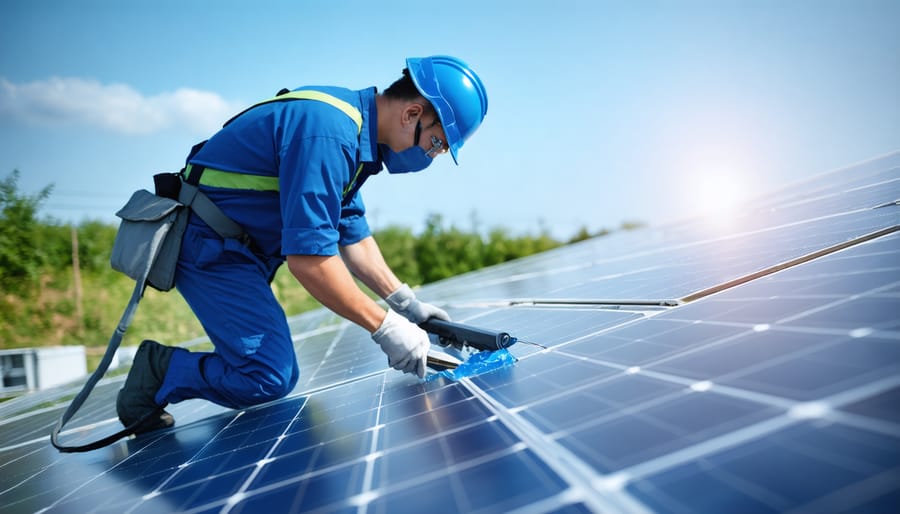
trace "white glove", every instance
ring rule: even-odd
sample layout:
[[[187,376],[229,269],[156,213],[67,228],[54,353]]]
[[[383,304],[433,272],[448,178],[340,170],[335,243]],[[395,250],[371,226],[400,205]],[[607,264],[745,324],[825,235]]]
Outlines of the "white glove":
[[[381,325],[372,335],[373,340],[377,343],[388,357],[388,363],[393,368],[404,372],[417,374],[420,378],[424,377],[428,350],[430,346],[429,338],[425,331],[392,310],[388,310],[386,318]]]
[[[416,324],[421,323],[432,317],[447,321],[450,321],[450,316],[443,310],[431,304],[423,302],[417,299],[415,294],[407,284],[404,284],[389,295],[385,300],[392,309],[403,316],[410,321]]]

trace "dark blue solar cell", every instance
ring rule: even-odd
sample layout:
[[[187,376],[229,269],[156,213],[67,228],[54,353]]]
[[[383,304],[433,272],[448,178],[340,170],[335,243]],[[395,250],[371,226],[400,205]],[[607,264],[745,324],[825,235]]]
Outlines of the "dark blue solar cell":
[[[896,484],[886,471],[895,468],[900,450],[900,440],[837,425],[816,427],[809,423],[803,423],[732,449],[726,449],[699,462],[691,462],[643,480],[632,486],[643,502],[677,512],[709,512],[738,511],[756,505],[751,511],[773,511],[782,512],[802,507],[812,512],[830,511],[833,505],[870,501],[872,498],[860,497],[855,500],[853,487],[866,482],[878,495],[893,494]]]
[[[411,480],[419,476],[442,472],[447,465],[447,457],[444,449],[446,444],[438,437],[418,441],[409,439],[406,445],[402,445],[381,455],[376,461],[373,478],[373,483],[378,487],[388,487],[393,484]]]
[[[636,417],[626,415],[595,425],[590,425],[559,437],[559,442],[601,473],[610,473],[678,448],[672,441],[678,441],[681,434],[673,427],[669,427]]]
[[[151,498],[149,502],[140,503],[141,512],[158,512],[187,510],[194,506],[204,505],[208,503],[224,501],[239,491],[242,485],[251,475],[253,471],[253,466],[215,475],[211,475],[204,480],[177,486],[164,488],[159,495]],[[163,508],[166,504],[170,508]]]
[[[662,455],[729,431],[770,418],[778,413],[775,409],[759,404],[710,393],[686,393],[668,397],[659,402],[649,401],[623,409],[617,413],[598,417],[590,422],[572,428],[568,433],[556,434],[562,444],[572,449],[580,456],[603,472],[612,472]]]
[[[685,390],[684,386],[636,375],[622,374],[597,381],[593,384],[575,391],[567,392],[560,397],[550,398],[529,406],[522,414],[526,418],[548,432],[564,431],[591,419],[599,419],[636,406],[646,401],[669,397],[673,394],[681,394]]]
[[[582,503],[566,505],[548,512],[545,514],[589,514],[595,512]]]
[[[360,460],[370,453],[372,446],[371,442],[373,435],[369,430],[350,434],[321,444],[315,458],[313,465],[316,469],[325,469],[353,461]],[[277,458],[286,460],[285,467],[289,469],[293,454],[284,454]]]
[[[224,449],[215,455],[203,457],[197,457],[188,465],[179,469],[172,480],[170,486],[200,481],[210,476],[231,470],[254,465],[266,456],[272,445],[269,441],[261,441],[255,444],[233,446],[229,449]]]
[[[746,448],[730,459],[726,457],[720,466],[723,470],[747,481],[751,481],[781,500],[785,509],[802,505],[810,499],[820,497],[855,483],[870,472],[871,465],[867,464],[870,470],[854,469],[841,464],[848,461],[847,457],[861,450],[856,440],[841,441],[832,439],[827,447],[818,446],[818,436],[828,430],[807,430],[796,430],[783,441],[778,436],[767,438],[767,444],[758,444],[756,448]],[[828,454],[837,454],[841,460],[831,461]],[[828,448],[827,453],[823,454],[824,448]]]
[[[446,512],[504,512],[555,495],[566,487],[565,483],[541,461],[528,451],[519,451],[495,458],[471,467],[451,467],[447,471],[452,482],[443,477],[437,477],[422,484],[394,491],[389,490],[369,504],[370,512],[397,513]]]
[[[485,422],[422,440],[411,439],[395,447],[388,447],[384,454],[377,459],[374,471],[373,483],[377,486],[387,488],[392,484],[429,474],[444,471],[448,466],[482,458],[505,451],[518,441],[507,429],[495,422]]]
[[[682,396],[660,404],[654,405],[640,411],[640,415],[650,417],[670,427],[674,427],[687,439],[698,441],[705,440],[726,432],[736,430],[760,421],[766,420],[783,413],[783,411],[763,404],[707,392],[686,392]]]
[[[895,387],[891,389],[848,405],[844,405],[841,409],[858,414],[888,420],[900,425],[900,396],[900,387]]]
[[[593,363],[580,363],[571,358],[550,354],[539,354],[520,361],[516,366],[499,370],[472,378],[472,380],[477,386],[489,391],[491,395],[508,407],[512,407],[538,401],[543,398],[566,392],[570,386],[588,383],[603,377],[619,373],[617,369]],[[565,376],[567,371],[571,373],[570,377]]]
[[[581,355],[602,361],[629,366],[638,366],[660,359],[678,352],[678,350],[666,345],[649,341],[631,341],[610,335],[602,335],[595,338],[577,343],[566,347],[564,351],[577,355]]]
[[[745,372],[738,372],[729,377],[719,380],[721,383],[801,400],[813,400],[841,392],[877,379],[894,375],[900,360],[900,348],[895,341],[871,337],[844,340],[783,361],[776,360],[760,369],[751,369]]]
[[[841,302],[824,309],[818,309],[791,320],[785,325],[792,325],[811,326],[820,328],[851,329],[865,328],[891,330],[900,327],[900,298],[887,296],[885,297],[873,297],[851,298],[845,302]]]
[[[449,432],[440,436],[444,443],[447,462],[460,463],[474,459],[480,458],[490,453],[500,451],[519,443],[519,439],[511,433],[506,426],[492,418],[492,420],[469,427]]]
[[[434,390],[388,403],[381,407],[379,421],[384,424],[394,420],[416,415],[420,413],[450,405],[471,398],[471,394],[457,384],[453,384]]]
[[[621,329],[617,329],[570,345],[566,345],[565,352],[630,366],[641,366],[683,352],[693,347],[727,339],[747,330],[743,328],[716,324],[674,321],[658,317],[639,321]],[[677,309],[671,315],[678,315]]]
[[[280,482],[274,482],[259,491],[249,491],[248,497],[236,503],[230,512],[237,514],[266,512],[276,508],[279,512],[290,513],[307,512],[330,505],[343,503],[346,499],[359,494],[362,488],[365,464],[357,464],[334,469],[329,468],[313,473],[299,476],[295,474]],[[338,508],[347,508],[340,505],[334,506]]]
[[[651,366],[650,369],[660,370],[702,379],[714,379],[718,377],[782,359],[787,359],[795,355],[801,355],[841,339],[837,336],[789,333],[769,330],[761,332],[748,332],[744,335],[727,342],[697,349],[679,356]]]
[[[556,432],[612,412],[617,406],[601,398],[595,397],[584,390],[570,392],[564,399],[558,398],[551,398],[533,405],[522,411],[521,415],[539,428],[549,433]]]
[[[628,408],[647,400],[669,397],[675,393],[684,393],[686,388],[682,385],[667,382],[637,374],[620,374],[608,380],[601,381],[584,390],[586,393],[609,402],[619,408]]]
[[[842,505],[837,505],[831,501],[827,507],[840,514],[864,513],[869,514],[896,514],[898,505],[900,505],[900,490],[890,483],[887,484],[881,483],[882,489],[872,492],[866,490],[854,497],[848,498],[844,501]],[[868,500],[864,495],[871,496]]]
[[[463,511],[489,510],[502,511],[522,506],[558,493],[567,487],[566,483],[560,478],[540,459],[535,456],[531,451],[525,450],[460,471],[458,479],[462,486],[465,504]]]
[[[654,511],[676,514],[715,514],[731,512],[739,513],[779,514],[785,511],[756,495],[751,484],[747,484],[746,489],[739,487],[733,477],[722,472],[712,470],[710,465],[704,461],[689,463],[657,477],[632,484],[628,487],[628,491]]]
[[[439,433],[450,429],[459,428],[486,419],[490,414],[486,407],[481,403],[473,399],[467,400],[404,418],[385,424],[381,431],[382,441],[385,446],[390,447]]]

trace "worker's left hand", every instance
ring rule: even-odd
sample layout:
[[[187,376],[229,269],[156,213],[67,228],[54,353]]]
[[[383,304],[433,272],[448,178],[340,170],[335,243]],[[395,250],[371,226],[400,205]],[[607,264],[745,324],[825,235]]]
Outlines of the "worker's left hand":
[[[392,309],[414,323],[419,324],[433,317],[450,322],[450,317],[447,312],[431,304],[418,300],[415,294],[407,284],[404,284],[389,295],[385,300]]]

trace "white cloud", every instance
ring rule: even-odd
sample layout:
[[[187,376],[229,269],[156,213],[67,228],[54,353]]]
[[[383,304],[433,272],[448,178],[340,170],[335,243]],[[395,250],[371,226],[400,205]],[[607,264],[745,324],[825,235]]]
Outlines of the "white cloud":
[[[241,110],[242,106],[230,103],[215,93],[185,88],[152,96],[145,96],[127,84],[104,84],[92,79],[54,77],[46,80],[17,84],[0,77],[0,115],[39,124],[56,124],[92,126],[127,134],[147,134],[177,127],[187,128],[198,133],[211,134],[233,115]]]

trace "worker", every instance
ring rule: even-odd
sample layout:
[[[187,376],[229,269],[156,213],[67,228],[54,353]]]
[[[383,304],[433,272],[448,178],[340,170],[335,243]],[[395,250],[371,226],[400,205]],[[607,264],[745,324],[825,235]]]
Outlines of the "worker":
[[[442,309],[418,299],[410,287],[399,280],[386,263],[366,221],[360,186],[385,166],[390,174],[423,171],[440,155],[449,152],[456,164],[463,144],[481,124],[487,111],[487,95],[481,80],[467,64],[451,56],[408,58],[401,77],[381,94],[374,87],[357,91],[335,87],[302,87],[284,96],[302,98],[260,103],[237,116],[189,155],[183,175],[250,236],[243,240],[222,237],[192,212],[182,242],[174,284],[196,315],[216,349],[212,352],[194,352],[148,340],[141,343],[117,400],[117,414],[125,427],[147,418],[134,432],[141,433],[174,425],[174,418],[164,410],[165,405],[199,397],[230,408],[244,408],[284,397],[294,389],[300,374],[286,317],[269,284],[283,261],[300,284],[324,306],[368,331],[394,369],[424,377],[429,338],[417,324],[431,317],[450,320]],[[357,287],[354,276],[384,300],[389,307],[387,311]]]

